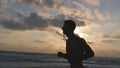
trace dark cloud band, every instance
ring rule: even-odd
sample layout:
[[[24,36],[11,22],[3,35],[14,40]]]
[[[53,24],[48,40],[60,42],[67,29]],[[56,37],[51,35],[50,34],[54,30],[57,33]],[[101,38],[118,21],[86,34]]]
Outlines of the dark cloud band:
[[[16,23],[13,19],[12,21],[10,20],[5,20],[0,22],[0,24],[4,27],[8,29],[15,30],[28,30],[32,29],[45,30],[47,28],[49,27],[47,26],[52,26],[60,28],[62,27],[64,21],[66,20],[65,15],[59,15],[54,17],[56,18],[50,19],[46,19],[41,16],[40,15],[39,17],[37,13],[31,13],[28,17],[24,17],[23,22],[22,24],[21,21],[17,22]],[[86,26],[86,23],[83,21],[78,21],[74,18],[69,18],[75,21],[78,27],[79,26]]]

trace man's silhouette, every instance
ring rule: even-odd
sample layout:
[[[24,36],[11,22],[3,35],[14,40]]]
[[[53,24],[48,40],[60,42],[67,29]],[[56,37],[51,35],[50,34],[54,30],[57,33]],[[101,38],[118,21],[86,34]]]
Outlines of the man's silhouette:
[[[94,52],[93,51],[86,42],[83,38],[81,38],[78,36],[74,34],[74,29],[75,31],[76,26],[75,22],[71,20],[66,20],[65,19],[64,24],[62,28],[63,32],[68,38],[66,41],[66,54],[62,53],[63,52],[58,52],[57,56],[58,54],[58,57],[62,57],[66,59],[67,59],[71,66],[71,68],[84,68],[83,63],[82,61],[91,57],[94,56]]]

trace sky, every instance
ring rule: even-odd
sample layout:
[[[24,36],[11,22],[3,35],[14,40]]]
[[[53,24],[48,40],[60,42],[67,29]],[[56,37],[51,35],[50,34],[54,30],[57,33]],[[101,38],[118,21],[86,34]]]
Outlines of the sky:
[[[119,8],[120,4],[120,0],[0,0],[0,51],[19,51],[28,52],[47,53],[56,53],[59,51],[65,52],[65,38],[62,32],[61,28],[65,20],[72,20],[76,22],[77,27],[74,33],[85,39],[89,45],[94,51],[96,56],[109,57],[120,57],[120,30],[119,32],[120,26],[120,10]]]

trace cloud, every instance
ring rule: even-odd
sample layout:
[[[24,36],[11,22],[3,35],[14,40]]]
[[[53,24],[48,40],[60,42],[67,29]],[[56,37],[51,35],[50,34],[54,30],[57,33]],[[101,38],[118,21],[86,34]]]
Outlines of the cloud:
[[[38,6],[38,7],[46,9],[46,8],[55,9],[56,9],[57,13],[56,11],[56,15],[48,13],[40,12],[42,11],[38,12],[37,10],[37,13],[30,13],[30,16],[24,18],[24,24],[27,28],[32,29],[40,29],[44,28],[43,29],[48,27],[50,25],[57,27],[61,27],[63,24],[64,20],[69,19],[70,19],[74,20],[77,24],[79,26],[83,26],[83,27],[91,24],[85,21],[79,19],[84,19],[93,20],[94,18],[94,17],[91,10],[82,5],[82,6],[84,10],[84,12],[76,8],[71,8],[64,5],[63,6],[62,0],[57,1],[55,0],[22,0],[20,1],[23,2],[24,2],[29,5],[31,6],[35,5],[33,6]],[[19,1],[21,0],[15,0],[13,1],[21,2]],[[22,15],[18,13],[18,15],[22,16]],[[76,2],[75,2],[75,3],[79,4]],[[41,24],[40,22],[41,20]],[[95,23],[94,21],[93,23]],[[34,16],[36,17],[33,17]]]
[[[5,34],[10,34],[12,32],[8,31],[0,30],[1,35],[2,33]]]
[[[100,42],[106,42],[107,43],[111,42],[118,41],[120,40],[120,33],[118,32],[113,32],[115,33],[106,34],[102,34],[102,36],[103,40]]]
[[[17,3],[21,2],[21,0],[12,0],[12,2]]]
[[[70,19],[76,22],[77,26],[85,27],[86,26],[95,25],[93,23],[95,22],[92,22],[84,20],[79,20],[78,18],[66,16],[67,15],[62,14],[54,16],[50,14],[41,13],[39,12],[40,13],[36,12],[37,13],[33,12],[35,13],[30,13],[29,16],[26,17],[20,14],[17,15],[23,18],[21,19],[23,20],[14,20],[16,19],[11,20],[7,20],[1,21],[1,23],[0,24],[4,27],[8,29],[15,30],[34,30],[32,29],[39,30],[46,30],[50,27],[48,26],[58,27],[56,28],[61,28],[64,23],[63,22],[68,19]]]
[[[83,16],[87,19],[91,20],[95,19],[94,15],[93,15],[91,10],[90,9],[86,9],[83,14],[85,15]]]
[[[77,23],[77,26],[83,26],[81,27],[87,26],[87,23],[86,22],[81,20],[82,21],[77,21],[76,25]]]
[[[45,14],[41,13],[43,14],[31,13],[29,17],[25,18],[24,19],[25,23],[24,21],[25,25],[28,25],[29,28],[31,26],[35,28],[37,27],[42,28],[47,28],[48,26],[52,26],[61,28],[63,24],[63,23],[66,19],[66,16],[61,14],[62,15],[51,16],[50,14]],[[47,15],[47,17],[45,16]],[[38,16],[39,15],[41,16]]]
[[[64,20],[69,19],[70,19],[76,22],[77,26],[82,26],[82,27],[91,25],[95,25],[95,22],[90,21],[86,21],[85,19],[90,20],[96,19],[95,18],[91,10],[92,9],[87,8],[83,5],[79,3],[78,3],[75,1],[73,1],[73,5],[74,4],[78,7],[83,7],[79,10],[80,9],[75,8],[71,8],[67,6],[63,5],[62,0],[57,1],[55,0],[13,0],[11,1],[17,3],[21,2],[25,2],[27,5],[34,6],[32,5],[37,6],[41,8],[44,8],[57,9],[55,10],[59,12],[56,12],[56,15],[53,14],[48,12],[49,13],[45,13],[41,11],[37,12],[39,11],[37,11],[33,13],[33,12],[28,15],[30,16],[24,17],[24,15],[20,12],[16,12],[16,13],[20,19],[19,19],[20,21],[16,23],[20,23],[21,21],[21,17],[23,17],[22,20],[23,18],[22,22],[23,20],[22,26],[26,28],[24,29],[33,29],[46,30],[44,29],[48,28],[49,24],[51,26],[57,27],[61,27],[63,24]],[[101,19],[102,20],[105,18],[101,18],[105,16],[101,15],[99,11],[97,10],[95,11],[96,13],[97,18]],[[97,0],[93,3],[97,3],[98,2]],[[90,1],[86,0],[84,1],[88,2]],[[109,16],[108,12],[107,15]],[[16,15],[15,17],[17,17]],[[81,10],[82,9],[82,12]],[[83,19],[85,20],[82,20]],[[5,28],[5,25],[4,26]]]
[[[46,42],[38,39],[32,41],[34,41],[34,42],[38,43],[42,43]]]
[[[59,14],[62,15],[63,15],[67,18],[65,19],[70,19],[75,21],[78,26],[82,26],[93,25],[93,22],[95,26],[95,22],[89,21],[94,19],[94,15],[92,13],[90,9],[84,7],[84,12],[74,8],[69,8],[65,6],[63,6],[59,8]],[[75,1],[74,3],[76,3]],[[82,19],[83,19],[83,20],[82,21]]]
[[[92,20],[97,19],[103,21],[103,20],[110,19],[111,18],[110,14],[106,11],[107,12],[101,12],[100,9],[99,11],[97,7],[92,8],[94,9],[91,9],[80,2],[74,1],[73,3],[78,9],[76,10],[81,9],[79,10],[81,13],[81,18]],[[96,3],[96,5],[99,4],[99,0],[92,0],[94,1],[88,0],[84,0],[82,1],[87,2],[91,4],[93,3],[94,5],[94,7]]]
[[[87,8],[85,6],[78,2],[74,1],[73,3],[74,5],[82,10],[85,10]]]
[[[0,14],[4,12],[4,11],[8,6],[8,0],[0,0]]]
[[[83,26],[81,27],[87,26],[85,21],[79,20],[76,18],[67,16],[63,14],[59,14],[61,15],[54,16],[54,18],[53,19],[49,19],[49,25],[56,27],[57,27],[61,28],[64,23],[63,24],[64,21],[69,19],[75,21],[77,26]]]
[[[92,12],[94,10],[88,9],[90,8],[84,7],[86,6],[78,2],[74,1],[73,4],[77,7],[79,8],[77,9],[81,9],[78,11],[81,11],[81,16],[82,18],[91,20],[95,19],[95,18]]]
[[[102,21],[107,19],[111,18],[111,17],[108,12],[101,13],[97,8],[96,10],[95,8],[94,13],[97,19]]]
[[[109,43],[112,42],[117,41],[119,40],[111,39],[107,39],[105,40],[100,41],[102,42]]]
[[[83,18],[82,14],[83,16],[82,12],[77,9],[71,8],[65,7],[67,6],[63,6],[59,8],[59,13],[70,17],[74,17],[77,18],[75,17],[82,18]]]
[[[45,8],[52,9],[58,8],[62,5],[61,1],[62,2],[61,0],[21,0],[21,1],[26,3],[27,5],[32,6],[36,6],[41,8]],[[20,2],[20,0],[14,0],[14,2]]]
[[[14,21],[10,21],[6,20],[5,21],[1,21],[0,24],[4,27],[8,29],[15,30],[25,30],[27,28],[25,26],[21,24]]]
[[[57,18],[50,20],[50,25],[53,26],[61,28],[65,19],[63,18],[61,18],[57,19],[59,18],[55,19]]]
[[[102,37],[105,38],[118,39],[120,39],[120,33],[118,32],[114,32],[116,33],[107,34],[103,34]]]
[[[109,17],[110,17],[109,13],[107,12],[106,12],[103,14],[99,12],[99,10],[92,11],[95,9],[92,10],[87,7],[84,7],[86,6],[81,3],[82,2],[73,1],[72,5],[73,3],[75,6],[75,8],[71,8],[67,6],[63,3],[65,1],[59,0],[60,1],[52,0],[12,0],[13,2],[18,3],[19,2],[23,2],[32,7],[32,6],[36,6],[42,8],[42,9],[46,9],[47,7],[48,11],[50,9],[54,9],[53,12],[55,9],[56,14],[59,14],[57,15],[62,14],[66,16],[73,17],[77,18],[76,17],[80,19],[85,19],[94,20],[97,16],[97,19],[104,20],[106,16]],[[95,5],[96,3],[96,6],[99,2],[99,0],[92,0],[94,1],[87,0],[83,0],[83,2],[85,2]],[[80,7],[79,8],[79,9],[76,8]],[[94,16],[95,13],[96,16]]]
[[[62,26],[65,19],[64,16],[59,15],[61,16],[55,16],[55,17],[51,19],[50,17],[48,18],[44,17],[47,15],[41,14],[43,15],[35,13],[29,13],[31,14],[27,17],[23,17],[23,23],[22,21],[8,20],[1,21],[0,24],[5,28],[13,30],[34,30],[32,29],[41,30],[45,30],[49,27],[48,26],[60,27],[59,28]],[[39,16],[40,15],[42,16]]]
[[[29,13],[31,14],[27,17],[24,17],[23,20],[23,22],[19,21],[11,20],[5,20],[0,22],[1,25],[5,28],[13,30],[30,30],[34,29],[41,30],[45,30],[48,26],[48,22],[45,18],[44,20],[42,16],[38,16],[38,14],[36,13]]]
[[[85,21],[85,25],[88,27],[98,27],[100,25],[96,24],[96,22],[89,20],[85,20],[87,19],[83,20],[84,23]]]
[[[37,16],[41,16],[45,19],[53,19],[54,17],[55,16],[49,13],[42,12],[38,11],[39,12],[35,12],[39,15]]]
[[[91,5],[98,6],[99,6],[99,0],[91,0],[93,1],[89,0],[82,0],[82,1],[87,3]]]
[[[37,28],[37,29],[44,29],[44,28],[48,28],[48,26],[54,26],[55,27],[61,28],[63,24],[63,23],[67,18],[72,20],[76,22],[77,26],[86,26],[86,25],[84,21],[79,21],[76,19],[75,18],[68,18],[67,16],[61,14],[61,15],[53,16],[53,18],[52,19],[48,16],[49,18],[47,18],[45,17],[46,15],[43,14],[42,16],[38,16],[38,14],[37,13],[31,13],[30,16],[28,16],[28,17],[24,18],[24,25],[31,29]],[[48,15],[48,14],[47,15]],[[49,19],[50,18],[50,19]]]
[[[24,25],[29,29],[43,29],[48,27],[48,23],[47,20],[46,20],[39,16],[38,15],[37,13],[30,13],[30,16],[29,16],[25,18],[24,19]]]

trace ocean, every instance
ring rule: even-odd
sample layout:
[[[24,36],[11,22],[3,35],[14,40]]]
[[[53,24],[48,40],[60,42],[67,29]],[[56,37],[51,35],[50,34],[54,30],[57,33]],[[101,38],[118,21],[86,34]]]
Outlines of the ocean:
[[[58,56],[54,54],[38,53],[23,52],[7,51],[0,51],[0,68],[70,68],[70,66],[66,59],[61,58],[57,57]],[[84,64],[85,68],[120,68],[120,58],[103,57],[94,57],[92,58],[91,58],[87,60],[84,61]]]

